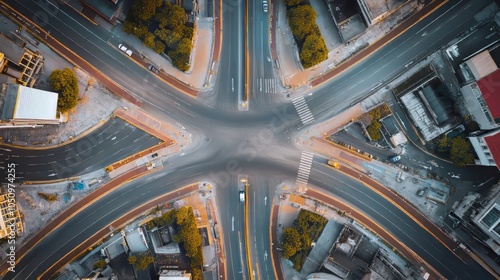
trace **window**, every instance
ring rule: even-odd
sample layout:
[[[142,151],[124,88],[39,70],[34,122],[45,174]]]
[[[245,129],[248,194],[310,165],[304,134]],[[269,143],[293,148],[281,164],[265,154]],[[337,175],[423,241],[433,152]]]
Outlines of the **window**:
[[[485,145],[480,146],[482,147],[482,150],[488,150],[488,147]]]
[[[500,211],[498,208],[494,207],[483,217],[482,221],[480,222],[488,228],[489,228],[500,219]]]
[[[491,153],[489,152],[488,152],[483,153],[487,156],[491,157]]]

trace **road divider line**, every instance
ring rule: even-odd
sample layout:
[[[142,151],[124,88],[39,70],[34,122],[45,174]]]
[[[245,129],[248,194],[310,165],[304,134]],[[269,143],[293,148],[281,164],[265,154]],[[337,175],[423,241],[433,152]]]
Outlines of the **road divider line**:
[[[60,269],[58,267],[56,271],[50,272],[57,266],[61,267],[78,257],[81,253],[77,252],[84,252],[84,249],[93,246],[108,235],[109,235],[110,227],[117,229],[122,227],[139,215],[149,210],[153,207],[161,203],[170,201],[178,197],[183,196],[191,192],[195,191],[198,186],[198,182],[184,187],[157,197],[135,208],[122,216],[113,222],[107,225],[98,232],[88,238],[62,257],[59,261],[55,263],[42,273],[37,279],[48,279]],[[64,259],[70,257],[69,261]],[[183,191],[182,195],[179,194]]]
[[[386,230],[380,226],[366,215],[350,205],[340,200],[335,197],[331,196],[325,194],[310,188],[306,193],[305,197],[310,197],[315,200],[319,200],[324,203],[328,204],[337,209],[342,210],[334,206],[341,205],[345,209],[349,209],[351,211],[354,211],[355,216],[351,214],[354,212],[350,212],[348,215],[344,210],[344,214],[362,225],[369,230],[375,233],[389,244],[395,248],[396,244],[402,247],[410,256],[403,255],[407,258],[413,256],[414,260],[416,261],[415,265],[418,265],[418,262],[424,263],[427,267],[431,270],[441,279],[447,279],[438,272],[435,268],[428,264],[425,260]],[[392,243],[384,239],[378,232],[383,232],[392,239]],[[369,227],[366,223],[355,217],[357,214],[367,222],[369,222],[373,225]],[[336,203],[334,204],[328,203],[324,198],[327,198]],[[307,195],[311,193],[312,193],[319,197]],[[320,199],[319,196],[323,196],[323,199]],[[379,229],[375,231],[374,227]],[[402,251],[399,248],[398,251]]]
[[[57,216],[47,225],[34,236],[31,239],[27,240],[17,253],[16,264],[19,263],[26,254],[44,238],[68,220],[96,201],[123,185],[133,180],[161,169],[162,168],[156,168],[149,170],[144,166],[142,166],[131,170],[122,175],[111,180],[107,183],[94,191],[68,208]],[[4,274],[8,271],[5,267],[6,263],[5,260],[0,267],[2,270],[0,276]],[[46,232],[43,230],[49,230]],[[32,244],[29,242],[35,242]]]

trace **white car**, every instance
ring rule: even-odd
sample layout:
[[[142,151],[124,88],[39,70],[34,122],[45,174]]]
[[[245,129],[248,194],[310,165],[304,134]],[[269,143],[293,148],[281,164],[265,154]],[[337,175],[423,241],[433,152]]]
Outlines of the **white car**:
[[[241,203],[245,202],[245,193],[244,191],[240,191],[239,194],[239,199]]]
[[[268,12],[268,5],[267,1],[264,0],[263,3],[263,12],[266,13]]]
[[[119,46],[118,46],[120,50],[127,54],[129,56],[131,56],[133,52],[125,46],[123,44],[119,44]]]

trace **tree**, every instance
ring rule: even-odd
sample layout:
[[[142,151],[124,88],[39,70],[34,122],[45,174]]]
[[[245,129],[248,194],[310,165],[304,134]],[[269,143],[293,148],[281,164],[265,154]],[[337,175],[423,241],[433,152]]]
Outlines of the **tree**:
[[[138,19],[144,21],[146,21],[153,17],[157,8],[161,7],[163,3],[163,0],[136,0],[133,4],[131,8],[132,15]]]
[[[306,36],[310,34],[315,30],[314,27],[317,27],[316,22],[316,13],[313,8],[309,5],[303,5],[289,10],[288,15],[289,25],[292,32],[297,41],[301,44],[305,40]]]
[[[155,35],[148,31],[145,36],[143,42],[144,45],[149,48],[154,48],[155,46]]]
[[[134,27],[134,31],[133,32],[135,36],[142,39],[143,38],[144,38],[150,33],[147,27],[145,26],[141,26],[139,27]]]
[[[145,270],[149,265],[149,264],[153,263],[154,260],[152,256],[147,252],[145,253],[141,253],[139,257],[137,258],[136,259],[135,266],[137,270]],[[130,264],[130,259],[129,262]]]
[[[325,43],[322,37],[315,34],[312,34],[307,36],[301,50],[300,55],[301,62],[304,68],[308,68],[318,64],[328,58],[328,51]]]
[[[305,1],[303,0],[285,0],[285,3],[288,8],[296,6],[303,4],[304,4]]]
[[[136,27],[135,23],[132,22],[128,20],[126,20],[123,25],[123,29],[127,34],[131,34],[134,33],[134,28],[136,28]]]
[[[185,11],[182,7],[175,5],[171,5],[171,9],[169,9],[168,14],[168,20],[166,24],[166,26],[174,30],[178,29],[187,23],[187,19],[188,19]]]
[[[381,137],[380,131],[381,125],[377,120],[373,120],[371,124],[367,127],[367,131],[373,141],[378,141]]]
[[[474,157],[471,150],[471,143],[466,140],[460,137],[456,137],[451,140],[451,143],[450,158],[455,165],[461,167],[462,167],[468,164],[472,164],[474,161]]]
[[[134,255],[132,255],[128,257],[128,260],[129,264],[136,264],[137,262],[137,257]]]
[[[449,138],[445,135],[444,135],[440,137],[438,141],[437,151],[443,153],[447,153],[450,151],[451,143],[452,142],[450,138]]]
[[[156,53],[162,53],[164,52],[166,47],[165,44],[158,40],[155,41],[155,45],[154,49]]]
[[[183,37],[183,34],[180,32],[175,31],[171,30],[168,30],[164,33],[166,33],[165,41],[167,45],[170,49],[174,49],[178,45],[180,41]]]
[[[78,91],[79,93],[78,81],[75,74],[72,70],[68,68],[64,68],[63,70],[56,69],[50,74],[49,79],[50,85],[53,90],[59,94],[58,98],[58,102],[57,106],[59,111],[65,112],[73,108],[77,105],[78,101]]]
[[[287,258],[287,259],[296,254],[297,251],[301,249],[302,245],[301,238],[301,236],[297,230],[298,229],[292,228],[285,228],[283,235],[283,244],[282,249],[283,249],[282,253],[283,258]]]
[[[108,265],[106,264],[105,260],[101,259],[99,260],[93,264],[93,269],[104,268]]]

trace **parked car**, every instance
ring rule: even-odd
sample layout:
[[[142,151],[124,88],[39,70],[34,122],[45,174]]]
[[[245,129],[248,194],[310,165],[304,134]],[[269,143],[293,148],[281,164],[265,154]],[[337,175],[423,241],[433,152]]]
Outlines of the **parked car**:
[[[154,73],[157,74],[159,74],[159,70],[155,67],[153,65],[149,65],[148,67],[148,71],[149,70]]]
[[[401,156],[397,155],[399,156],[394,156],[389,158],[389,161],[395,163],[401,160]]]
[[[131,56],[133,52],[125,46],[123,44],[119,44],[119,46],[118,46],[120,50],[127,54],[129,56]]]
[[[419,189],[416,193],[417,196],[422,197],[423,197],[426,192],[428,189],[429,188],[421,188],[423,189]]]
[[[263,12],[266,13],[268,12],[268,5],[267,1],[263,1]]]

